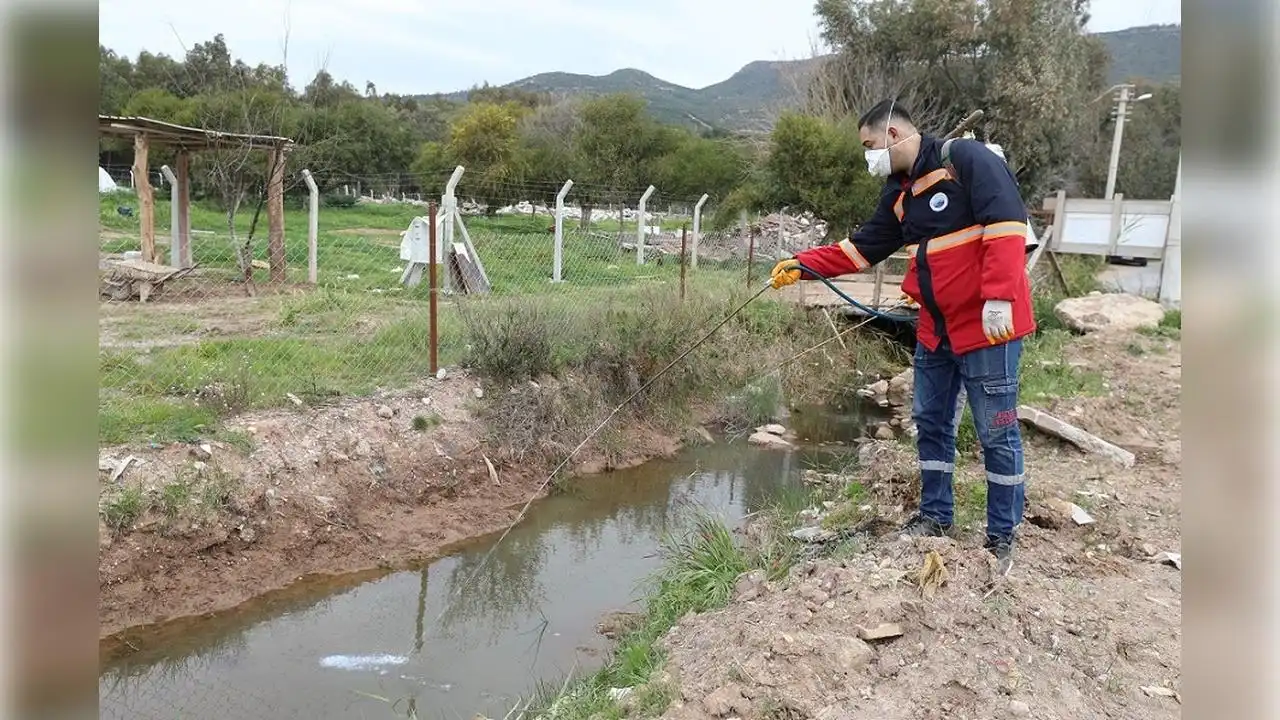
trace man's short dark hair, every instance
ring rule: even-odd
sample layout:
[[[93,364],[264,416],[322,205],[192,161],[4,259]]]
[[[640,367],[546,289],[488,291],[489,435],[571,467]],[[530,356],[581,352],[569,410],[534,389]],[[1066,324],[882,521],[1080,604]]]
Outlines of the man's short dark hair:
[[[914,126],[913,120],[907,108],[893,99],[885,99],[878,103],[859,118],[858,128],[869,127],[876,130],[882,127],[892,118],[897,119]]]

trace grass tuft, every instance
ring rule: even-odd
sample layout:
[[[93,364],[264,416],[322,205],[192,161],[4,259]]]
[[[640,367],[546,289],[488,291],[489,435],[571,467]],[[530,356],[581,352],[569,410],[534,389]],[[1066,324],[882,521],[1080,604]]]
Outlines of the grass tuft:
[[[114,532],[120,533],[136,522],[149,507],[149,501],[141,487],[134,485],[122,488],[119,492],[104,499],[100,507],[100,513],[107,526]]]

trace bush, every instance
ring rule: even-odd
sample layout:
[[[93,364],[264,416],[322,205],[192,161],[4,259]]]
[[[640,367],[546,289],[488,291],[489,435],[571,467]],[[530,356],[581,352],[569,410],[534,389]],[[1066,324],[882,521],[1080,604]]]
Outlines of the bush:
[[[332,193],[322,196],[322,203],[325,207],[340,208],[352,208],[357,204],[358,198],[354,196],[339,194],[341,193]]]
[[[468,349],[465,364],[486,378],[504,384],[509,384],[536,379],[544,375],[556,375],[560,369],[555,356],[555,347],[560,339],[557,330],[567,325],[563,316],[526,299],[522,301],[485,302],[470,308],[458,305],[468,340]]]

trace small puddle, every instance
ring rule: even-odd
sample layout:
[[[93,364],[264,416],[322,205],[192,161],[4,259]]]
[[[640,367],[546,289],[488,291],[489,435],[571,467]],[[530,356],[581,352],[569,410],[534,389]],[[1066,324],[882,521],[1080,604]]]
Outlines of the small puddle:
[[[503,716],[541,682],[588,673],[606,661],[609,641],[598,634],[595,625],[607,611],[637,609],[643,581],[660,566],[658,551],[662,534],[681,530],[697,509],[712,511],[734,526],[746,515],[766,507],[788,488],[800,488],[803,469],[833,458],[830,448],[804,448],[784,453],[723,443],[684,452],[674,459],[576,481],[568,492],[540,501],[496,549],[478,576],[477,569],[499,535],[476,541],[418,571],[366,574],[301,582],[223,614],[129,634],[126,655],[105,650],[99,688],[101,717],[214,719],[275,717],[354,718]],[[863,427],[856,421],[840,430]]]

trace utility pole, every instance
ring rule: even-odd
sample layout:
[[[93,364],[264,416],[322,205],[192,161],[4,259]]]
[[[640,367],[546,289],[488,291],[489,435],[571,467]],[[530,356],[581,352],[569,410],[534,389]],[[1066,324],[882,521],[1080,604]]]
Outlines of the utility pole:
[[[1117,100],[1116,119],[1105,193],[1105,199],[1112,199],[1114,195],[1117,177],[1120,152],[1125,122],[1129,108],[1129,103],[1143,101],[1152,97],[1151,93],[1146,93],[1136,98],[1131,98],[1131,93],[1134,88],[1132,84],[1120,84],[1111,89],[1119,89],[1119,95]]]
[[[1118,169],[1119,158],[1124,126],[1132,85],[1120,85],[1119,90],[1119,95],[1117,103],[1116,120],[1110,158],[1105,194],[1105,199],[1112,199],[1114,195]]]

